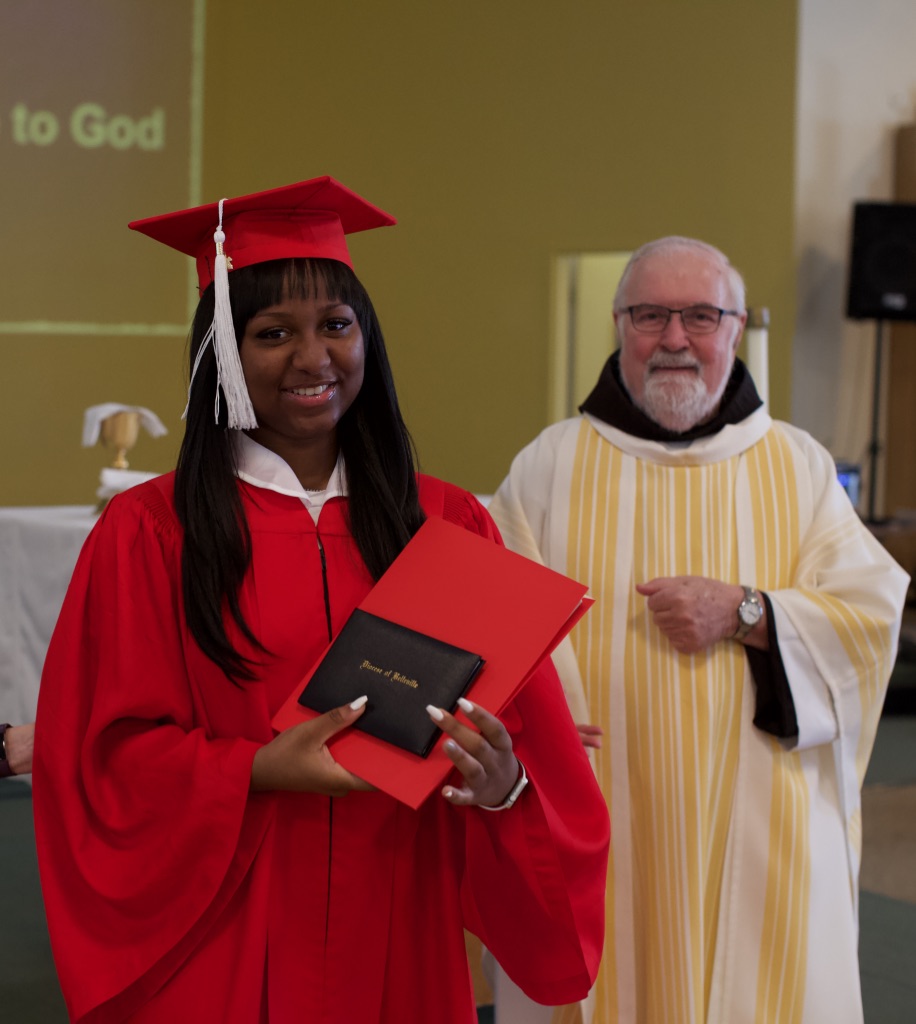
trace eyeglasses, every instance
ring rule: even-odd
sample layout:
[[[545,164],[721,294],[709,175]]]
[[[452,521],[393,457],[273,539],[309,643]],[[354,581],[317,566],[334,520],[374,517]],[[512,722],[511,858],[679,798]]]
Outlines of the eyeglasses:
[[[622,311],[629,314],[634,327],[638,331],[645,333],[662,333],[667,327],[673,314],[679,314],[685,331],[696,334],[710,334],[715,332],[720,325],[723,316],[739,316],[739,312],[735,310],[726,310],[710,305],[696,305],[678,309],[672,309],[659,305],[639,304],[627,307]]]

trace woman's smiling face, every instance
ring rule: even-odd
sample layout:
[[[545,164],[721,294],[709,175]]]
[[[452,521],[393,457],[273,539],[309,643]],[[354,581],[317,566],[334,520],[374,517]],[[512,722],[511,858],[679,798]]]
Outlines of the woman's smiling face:
[[[336,426],[353,403],[363,383],[365,363],[364,337],[353,309],[320,290],[309,298],[288,297],[255,313],[247,323],[240,345],[240,359],[259,427],[249,433],[259,443],[281,455],[328,442],[336,444]]]

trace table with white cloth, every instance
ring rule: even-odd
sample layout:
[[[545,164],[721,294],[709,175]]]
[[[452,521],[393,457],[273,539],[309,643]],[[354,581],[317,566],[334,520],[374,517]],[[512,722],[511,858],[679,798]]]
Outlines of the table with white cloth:
[[[50,639],[80,550],[98,516],[94,506],[0,507],[0,722],[23,724],[34,720],[42,668]]]

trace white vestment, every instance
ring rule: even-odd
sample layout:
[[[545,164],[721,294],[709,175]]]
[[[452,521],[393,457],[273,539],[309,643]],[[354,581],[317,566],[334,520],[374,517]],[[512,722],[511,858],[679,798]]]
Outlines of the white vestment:
[[[576,721],[601,724],[605,736],[594,762],[612,817],[605,956],[585,1019],[606,1024],[862,1024],[857,954],[857,891],[861,843],[860,791],[893,662],[908,577],[864,527],[837,481],[833,459],[811,436],[758,410],[740,423],[684,446],[638,439],[587,415],[552,425],[519,454],[489,507],[509,547],[587,583],[596,604],[554,656]],[[756,692],[743,646],[727,639],[696,655],[679,655],[656,626],[634,584],[674,575],[698,575],[757,587],[768,595],[798,723],[798,740],[779,740],[753,726]],[[558,1010],[555,1020],[575,1018]]]

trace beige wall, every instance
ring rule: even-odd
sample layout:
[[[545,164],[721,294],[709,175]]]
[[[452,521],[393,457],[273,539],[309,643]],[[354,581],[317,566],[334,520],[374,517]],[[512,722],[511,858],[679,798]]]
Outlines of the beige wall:
[[[424,468],[480,492],[496,487],[514,452],[548,422],[550,259],[566,252],[630,250],[651,237],[669,233],[696,234],[724,248],[748,278],[750,304],[771,307],[771,410],[787,416],[795,291],[792,252],[794,75],[796,3],[792,0],[703,0],[699,3],[513,0],[466,0],[462,3],[356,0],[321,5],[290,1],[208,0],[201,195],[205,201],[329,173],[399,217],[398,227],[353,237],[351,252],[382,318],[407,419],[418,443]],[[91,502],[104,452],[78,448],[82,408],[108,399],[149,405],[173,430],[166,440],[142,439],[131,462],[137,469],[169,469],[180,434],[183,340],[0,337],[0,427],[5,441],[0,504]],[[163,294],[163,322],[185,315],[184,295]],[[161,203],[135,216],[162,212]]]

